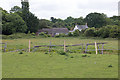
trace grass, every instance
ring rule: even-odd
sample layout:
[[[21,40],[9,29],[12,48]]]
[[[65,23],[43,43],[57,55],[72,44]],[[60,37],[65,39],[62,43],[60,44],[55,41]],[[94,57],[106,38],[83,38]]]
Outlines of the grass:
[[[91,51],[92,54],[89,54],[85,55],[81,53],[84,53],[80,50],[82,46],[66,48],[70,50],[67,53],[67,55],[61,55],[57,53],[62,50],[63,52],[63,47],[54,47],[54,50],[49,53],[48,52],[48,48],[39,48],[39,50],[35,52],[27,53],[29,52],[21,52],[23,53],[17,52],[9,52],[19,49],[23,49],[28,50],[28,44],[30,39],[31,41],[31,49],[33,46],[40,45],[49,45],[51,40],[51,44],[56,45],[60,45],[64,43],[64,39],[66,41],[66,45],[70,45],[83,43],[83,44],[89,43],[100,42],[106,42],[108,43],[104,45],[104,49],[118,49],[118,40],[110,39],[93,39],[69,37],[63,38],[55,38],[49,37],[51,38],[41,38],[21,39],[4,39],[1,41],[7,43],[7,48],[5,53],[2,53],[2,69],[3,67],[2,73],[2,77],[5,78],[117,78],[118,76],[118,54],[117,50],[113,51],[104,51],[104,55],[99,55],[101,54],[95,55],[95,51]],[[89,46],[88,49],[94,49],[94,46]],[[86,46],[84,44],[84,46],[84,50]]]
[[[98,42],[106,42],[108,43],[104,45],[104,49],[118,49],[118,40],[110,39],[112,40],[108,39],[84,39],[72,37],[68,37],[70,38],[43,38],[33,39],[35,38],[27,39],[21,39],[7,40],[3,40],[3,42],[7,43],[7,51],[11,51],[19,49],[26,49],[27,51],[28,47],[29,42],[27,41],[31,40],[31,48],[32,48],[37,45],[49,45],[50,43],[51,40],[51,44],[54,45],[62,45],[64,44],[64,40],[66,41],[66,45],[81,44],[81,43],[85,44],[90,43],[94,43],[95,41]],[[71,47],[69,48],[68,46],[68,49],[79,51],[79,49],[82,47],[80,46],[78,47]],[[95,49],[95,47],[93,46],[88,46],[88,49]],[[110,53],[114,53],[115,54],[119,52],[115,51],[109,51]],[[43,51],[48,50],[48,48],[47,48]],[[84,44],[84,48],[86,47]],[[63,48],[58,48],[61,49]],[[101,49],[101,46],[100,47]]]
[[[3,73],[2,77],[5,78],[117,78],[118,76],[118,56],[116,55],[107,55],[109,54],[103,55],[87,54],[87,57],[82,57],[83,54],[69,54],[69,56],[60,55],[55,53],[52,53],[52,55],[48,54],[41,53],[26,53],[24,52],[23,54],[15,53],[3,53]],[[110,65],[112,65],[112,67],[107,67]],[[70,57],[73,56],[73,58]]]

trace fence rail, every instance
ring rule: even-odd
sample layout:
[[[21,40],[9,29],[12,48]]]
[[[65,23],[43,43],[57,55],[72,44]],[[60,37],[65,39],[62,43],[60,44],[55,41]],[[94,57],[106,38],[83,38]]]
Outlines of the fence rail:
[[[29,52],[42,51],[42,50],[45,51],[45,50],[49,52],[54,51],[63,50],[64,52],[69,51],[78,51],[86,53],[89,51],[97,51],[95,52],[100,51],[98,52],[103,54],[103,51],[108,50],[106,51],[111,50],[120,50],[120,49],[104,49],[104,44],[107,44],[107,42],[102,43],[104,42],[95,43],[97,42],[93,43],[86,43],[88,44],[83,43],[85,44],[81,43],[82,44],[67,45],[65,44],[65,40],[63,44],[64,45],[55,45],[51,44],[51,40],[49,45],[37,45],[32,47],[34,48],[31,48],[30,44],[31,44],[29,39],[29,47],[27,48],[22,49],[18,49],[14,50],[14,49],[8,52],[15,52],[22,51]],[[4,47],[3,52],[6,52],[6,47],[8,51],[9,50],[11,49],[7,48],[7,43],[0,43],[0,44],[4,44]],[[92,49],[89,48],[88,50],[88,46],[90,45],[95,46],[95,49],[92,48]],[[99,45],[102,45],[102,49],[100,49]],[[96,47],[97,46],[98,49],[96,49]],[[94,45],[96,44],[96,46]]]

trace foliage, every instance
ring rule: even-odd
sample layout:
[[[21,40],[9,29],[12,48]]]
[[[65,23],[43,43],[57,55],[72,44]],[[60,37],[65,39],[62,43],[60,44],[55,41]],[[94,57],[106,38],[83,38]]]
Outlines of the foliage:
[[[86,29],[86,31],[84,33],[86,37],[95,37],[95,28],[90,28]]]
[[[99,13],[95,13],[97,12],[93,13],[89,13],[86,17],[85,20],[88,24],[89,27],[94,27],[99,28],[105,25],[106,25],[106,20],[107,16],[106,15],[102,13],[103,14]]]
[[[67,53],[63,51],[59,51],[58,54],[63,55],[67,55]]]
[[[76,37],[80,35],[80,31],[78,30],[76,30],[73,32],[73,36]]]
[[[17,32],[21,32],[24,33],[27,29],[26,23],[24,21],[18,14],[14,13],[9,14],[5,13],[4,14],[5,20],[4,18],[2,22],[3,26],[2,25],[3,29],[2,30],[3,34],[9,35]]]
[[[115,25],[108,25],[106,26],[105,26],[99,29],[98,32],[97,36],[100,37],[105,38],[109,37],[114,38],[118,38],[120,34],[119,26]]]
[[[43,32],[42,31],[39,35],[43,37],[48,37],[48,35]]]
[[[14,12],[18,13],[16,12],[21,12],[22,10],[19,6],[15,6],[11,8],[10,13],[16,13]]]
[[[70,31],[68,34],[69,37],[73,36],[73,35]]]

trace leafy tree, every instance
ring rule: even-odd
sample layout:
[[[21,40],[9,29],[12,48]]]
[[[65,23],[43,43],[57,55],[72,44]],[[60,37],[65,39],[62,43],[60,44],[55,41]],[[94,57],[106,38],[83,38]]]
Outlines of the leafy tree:
[[[27,29],[27,27],[24,21],[18,14],[14,13],[9,13],[11,14],[5,14],[5,16],[4,16],[6,20],[7,21],[3,21],[2,25],[3,23],[3,29],[2,30],[3,34],[8,35],[19,32],[21,33],[26,31]]]
[[[52,26],[52,22],[48,20],[44,19],[40,19],[42,20],[39,20],[39,29],[46,28],[50,28]]]
[[[16,13],[22,17],[22,8],[19,7],[19,6],[15,6],[11,8],[10,13]]]
[[[96,13],[91,13],[86,16],[85,20],[88,24],[89,27],[94,27],[99,28],[105,25],[106,25],[106,20],[107,16],[106,15],[102,13],[103,14],[99,13],[94,12]]]
[[[27,28],[27,33],[29,30],[32,34],[32,32],[36,32],[39,28],[40,24],[39,26],[39,20],[34,14],[30,13],[29,13],[26,24],[27,24],[28,30]]]
[[[26,22],[27,28],[28,26],[27,33],[29,30],[32,34],[32,32],[36,32],[39,28],[39,20],[34,14],[29,11],[29,2],[21,2],[22,6],[22,17],[25,22]]]
[[[10,13],[13,13],[18,12],[23,10],[18,6],[15,6],[11,8]]]
[[[57,22],[57,19],[53,17],[50,18],[50,19],[53,23]]]
[[[85,23],[83,17],[79,17],[81,18],[75,18],[74,22],[76,23],[74,24],[80,25],[84,25]]]

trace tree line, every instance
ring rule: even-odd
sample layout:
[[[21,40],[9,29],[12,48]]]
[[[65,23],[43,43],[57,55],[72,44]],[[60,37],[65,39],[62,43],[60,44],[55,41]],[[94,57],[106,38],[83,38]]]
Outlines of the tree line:
[[[21,2],[22,6],[22,8],[18,6],[16,6],[12,7],[10,11],[8,12],[2,8],[0,6],[0,11],[2,11],[2,24],[1,23],[0,25],[2,25],[2,30],[2,34],[6,35],[10,35],[16,33],[33,33],[37,32],[37,30],[44,28],[68,28],[69,30],[73,30],[74,26],[77,25],[85,25],[87,23],[89,28],[80,32],[76,31],[76,32],[85,36],[100,37],[102,36],[103,38],[111,36],[112,37],[118,37],[119,32],[120,30],[118,30],[120,25],[120,16],[107,17],[107,15],[103,13],[99,13],[95,12],[93,13],[89,13],[85,18],[81,17],[77,18],[74,18],[70,16],[65,19],[64,20],[59,18],[51,17],[50,20],[44,19],[40,19],[31,12],[29,10],[29,2]]]

